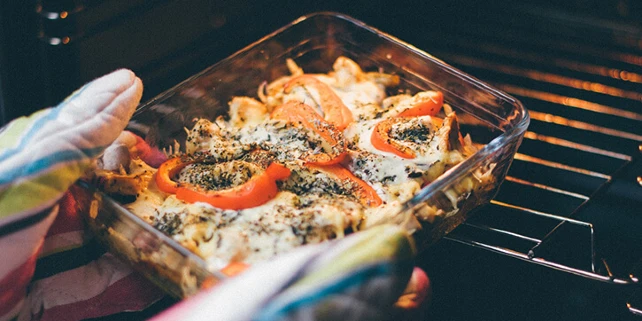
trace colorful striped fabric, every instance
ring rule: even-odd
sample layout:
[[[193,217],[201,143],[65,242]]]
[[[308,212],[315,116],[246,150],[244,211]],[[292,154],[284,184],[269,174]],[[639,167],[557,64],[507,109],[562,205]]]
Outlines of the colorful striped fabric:
[[[54,312],[55,307],[84,301],[101,293],[100,288],[92,293],[78,291],[69,287],[71,280],[86,281],[92,268],[97,271],[110,270],[120,272],[109,280],[115,283],[131,274],[130,270],[107,255],[64,273],[76,273],[72,278],[65,278],[63,273],[49,276],[47,271],[42,272],[41,279],[32,283],[27,297],[27,288],[36,269],[36,262],[45,261],[51,256],[80,247],[88,241],[78,216],[64,208],[60,211],[57,203],[72,184],[87,170],[93,159],[103,151],[123,130],[140,100],[142,93],[142,83],[130,70],[120,70],[88,83],[55,107],[46,109],[29,116],[15,120],[0,130],[0,250],[4,259],[0,261],[0,320],[10,320],[16,318],[21,311],[20,319],[31,319],[40,318]],[[67,297],[51,290],[62,286],[58,279],[64,279],[65,287],[74,297]],[[59,212],[66,213],[53,226]],[[64,318],[49,318],[57,320],[75,317],[67,314]]]
[[[82,217],[76,212],[74,196],[67,191],[60,202],[59,213],[46,235],[41,253],[38,258],[34,275],[29,286],[30,290],[26,298],[20,314],[20,320],[76,320],[104,316],[125,311],[139,311],[163,297],[163,293],[140,275],[132,271],[130,267],[108,253],[93,239],[91,234],[85,231]]]
[[[410,236],[398,226],[384,225],[339,240],[301,248],[268,262],[253,266],[242,274],[175,306],[156,317],[153,321],[187,320],[381,320],[390,319],[393,305],[404,289],[413,270],[414,244]]]
[[[93,159],[117,138],[124,128],[141,98],[142,82],[129,70],[120,70],[85,85],[59,105],[15,121],[0,130],[0,253],[0,320],[77,320],[106,316],[127,311],[139,311],[163,297],[163,293],[125,264],[104,250],[85,229],[80,213],[76,212],[74,195],[67,190],[87,170]],[[380,226],[337,241],[304,247],[271,261],[253,266],[243,273],[176,305],[157,316],[155,320],[294,320],[309,319],[374,320],[386,318],[395,301],[403,291],[413,270],[414,245],[410,236],[397,226]]]

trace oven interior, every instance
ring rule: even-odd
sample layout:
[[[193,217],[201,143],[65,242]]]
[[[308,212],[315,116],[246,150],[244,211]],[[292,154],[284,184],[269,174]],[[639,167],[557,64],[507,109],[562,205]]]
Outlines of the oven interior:
[[[423,257],[428,270],[443,277],[448,293],[465,293],[469,301],[463,301],[457,295],[440,297],[441,286],[435,282],[434,318],[478,319],[480,315],[516,319],[616,319],[631,318],[640,313],[640,273],[642,269],[642,210],[642,165],[640,161],[642,134],[640,59],[641,48],[639,23],[612,20],[608,17],[598,18],[589,12],[529,4],[514,4],[470,11],[459,17],[467,23],[444,18],[437,28],[428,28],[410,35],[409,41],[465,71],[517,97],[530,111],[531,123],[507,177],[495,199]],[[478,248],[493,252],[482,254]],[[454,257],[449,253],[462,253]]]
[[[140,1],[39,1],[6,4],[1,23],[0,106],[3,123],[52,103],[87,80],[121,66],[135,70],[146,84],[145,97],[149,98],[303,14],[321,10],[341,11],[399,38],[518,98],[530,110],[531,124],[506,179],[494,200],[444,239],[420,255],[417,263],[428,271],[433,285],[433,306],[416,318],[431,320],[483,320],[494,319],[545,320],[581,319],[602,320],[642,319],[642,311],[642,147],[642,4],[635,1],[512,1],[487,2],[475,1],[412,2],[353,1],[348,5],[339,1],[320,3],[313,1],[192,1],[170,0]],[[117,319],[135,319],[152,314],[173,302],[165,300],[146,312],[120,314]]]

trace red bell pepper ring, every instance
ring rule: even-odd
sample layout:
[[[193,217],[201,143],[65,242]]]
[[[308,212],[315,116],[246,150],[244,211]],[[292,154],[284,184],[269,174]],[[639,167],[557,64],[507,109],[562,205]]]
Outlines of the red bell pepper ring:
[[[214,191],[208,190],[187,184],[181,184],[173,180],[173,177],[177,175],[182,169],[195,161],[184,161],[178,157],[169,160],[160,165],[155,178],[157,185],[161,191],[172,194],[176,194],[177,199],[181,200],[188,203],[203,202],[207,203],[218,208],[238,210],[258,206],[263,204],[275,197],[278,192],[276,181],[285,179],[290,176],[290,170],[282,165],[273,162],[261,173],[253,176],[248,181],[241,185],[229,189]]]
[[[275,108],[271,114],[271,119],[281,120],[293,123],[300,123],[305,127],[316,133],[331,146],[344,146],[339,140],[341,139],[340,134],[311,107],[303,103],[294,101],[290,101]],[[339,163],[346,157],[347,153],[343,147],[342,151],[336,154],[321,153],[311,154],[306,157],[306,163],[321,165],[331,165]]]
[[[231,262],[219,271],[223,274],[228,277],[232,277],[240,274],[249,268],[251,266],[242,262]],[[218,284],[221,280],[213,276],[210,276],[203,281],[199,289],[208,289],[213,287]]]
[[[443,93],[439,91],[428,91],[423,93],[419,102],[401,112],[394,117],[383,120],[376,125],[371,136],[371,144],[378,150],[392,153],[400,157],[408,159],[412,159],[416,157],[415,153],[409,148],[400,144],[389,136],[390,131],[394,123],[400,121],[399,118],[405,118],[425,116],[435,116],[439,111],[443,105]],[[417,95],[412,99],[419,99]]]
[[[444,101],[443,93],[439,91],[428,91],[423,93],[421,100],[409,108],[400,113],[395,117],[407,117],[430,116],[435,116],[440,110],[443,105]],[[417,95],[412,99],[417,99]]]
[[[369,207],[376,207],[382,204],[383,201],[372,187],[364,181],[360,179],[347,169],[342,166],[337,164],[338,165],[323,166],[308,165],[308,167],[330,174],[334,177],[341,180],[346,180],[353,183],[355,187],[354,192],[362,205]]]
[[[253,176],[246,182],[241,185],[233,187],[228,189],[215,191],[207,190],[193,186],[181,186],[177,188],[176,194],[176,198],[188,203],[204,202],[218,208],[235,210],[239,210],[259,206],[265,204],[276,196],[279,191],[275,181],[287,178],[290,174],[290,170],[283,166],[277,163],[271,163],[264,172]]]
[[[251,266],[247,264],[242,262],[231,262],[226,266],[222,269],[219,271],[223,274],[229,277],[235,276],[243,272]]]
[[[371,143],[373,147],[381,151],[392,153],[400,157],[408,159],[412,159],[416,157],[415,153],[409,148],[401,144],[389,136],[393,124],[400,121],[400,118],[390,118],[380,122],[375,126],[371,136]]]
[[[175,182],[172,178],[178,174],[182,169],[194,161],[185,161],[179,157],[177,157],[168,160],[162,163],[159,167],[157,172],[155,176],[155,181],[159,189],[165,193],[174,194],[176,193],[180,183]]]
[[[313,76],[309,75],[302,75],[289,80],[284,86],[284,93],[289,94],[295,86],[308,86],[316,89],[319,94],[320,101],[318,103],[322,110],[326,121],[336,126],[338,130],[342,131],[351,123],[354,121],[352,113],[348,107],[343,102],[337,94],[330,87]]]

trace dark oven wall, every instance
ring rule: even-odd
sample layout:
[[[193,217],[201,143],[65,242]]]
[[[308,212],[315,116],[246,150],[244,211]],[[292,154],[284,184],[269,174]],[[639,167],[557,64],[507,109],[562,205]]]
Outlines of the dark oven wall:
[[[642,144],[642,98],[642,1],[628,0],[437,1],[381,0],[217,1],[195,0],[29,0],[0,2],[0,123],[55,103],[85,82],[122,66],[134,70],[145,82],[144,101],[304,14],[324,10],[346,13],[418,47],[469,73],[518,97],[531,112],[531,125],[506,180],[494,201],[420,257],[417,263],[428,271],[434,286],[433,305],[428,314],[430,320],[575,320],[619,320],[632,317],[626,303],[642,312],[642,291],[639,286],[642,219],[639,212],[642,207]]]
[[[304,14],[320,10],[333,10],[357,13],[360,8],[379,12],[374,6],[377,2],[354,1],[347,7],[339,1],[265,1],[243,0],[234,1],[182,0],[27,0],[27,1],[2,1],[0,32],[1,55],[0,60],[1,123],[56,103],[85,82],[118,68],[131,68],[141,77],[145,85],[144,100],[150,98],[281,26]]]
[[[259,28],[255,18],[259,12],[252,1],[163,0],[91,0],[33,1],[3,1],[1,13],[2,56],[0,61],[2,81],[3,122],[30,113],[39,108],[54,104],[83,83],[118,68],[130,68],[140,75],[146,86],[145,97],[149,98],[237,49],[255,37],[248,37],[248,28],[266,29]]]
[[[183,0],[27,0],[27,1],[2,1],[0,32],[0,89],[1,123],[56,103],[83,83],[117,68],[131,68],[142,78],[146,86],[144,100],[151,97],[262,36],[267,32],[285,24],[303,14],[323,10],[339,11],[353,16],[394,35],[411,35],[414,30],[408,30],[409,22],[419,22],[423,25],[439,28],[445,20],[459,19],[464,14],[474,17],[481,7],[487,7],[486,1],[405,1],[355,0],[348,2],[335,0],[323,1],[302,0],[298,1],[264,1],[242,0],[235,1]],[[633,20],[640,8],[636,1],[610,1],[580,0],[563,2],[540,0],[527,2],[540,4],[550,8],[617,19]],[[520,1],[494,1],[494,5],[510,6]],[[459,23],[467,23],[468,17]]]

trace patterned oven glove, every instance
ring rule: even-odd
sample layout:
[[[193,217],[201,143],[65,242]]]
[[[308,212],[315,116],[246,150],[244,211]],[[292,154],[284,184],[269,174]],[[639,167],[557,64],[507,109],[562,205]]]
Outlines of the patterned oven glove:
[[[10,320],[19,315],[21,320],[38,319],[78,319],[100,315],[83,310],[81,314],[66,314],[72,308],[86,303],[122,277],[131,274],[129,268],[110,256],[101,257],[80,267],[55,275],[44,272],[44,277],[30,284],[37,261],[46,262],[57,252],[81,247],[86,241],[80,218],[67,215],[69,211],[63,211],[60,216],[58,202],[67,190],[91,165],[93,158],[101,154],[124,129],[140,100],[143,88],[141,80],[128,70],[119,70],[85,85],[55,107],[42,110],[28,117],[17,119],[5,126],[0,133],[0,250],[3,258],[0,262],[0,320]],[[60,262],[56,265],[69,265],[70,262]],[[86,281],[93,281],[92,286]],[[79,258],[66,257],[71,260]]]
[[[216,287],[203,292],[157,316],[154,321],[185,320],[373,320],[407,319],[408,314],[401,315],[393,306],[406,286],[413,270],[414,244],[408,234],[399,227],[390,225],[383,225],[352,235],[340,240],[304,247],[265,263],[256,265],[236,277],[226,280]]]
[[[73,196],[67,192],[70,186],[88,170],[94,158],[100,155],[122,132],[138,104],[142,94],[142,83],[130,70],[120,70],[88,83],[57,106],[14,121],[0,130],[0,249],[5,259],[0,261],[0,320],[78,320],[143,309],[163,296],[160,291],[116,258],[95,246],[89,246],[91,235],[85,232],[81,217],[74,211]],[[397,226],[381,226],[340,240],[302,248],[268,262],[253,266],[243,273],[176,305],[158,316],[156,320],[281,320],[285,319],[368,320],[399,318],[399,311],[416,310],[429,292],[429,284],[424,272],[413,267],[414,245],[410,236]],[[87,252],[79,259],[76,255],[81,251]]]

